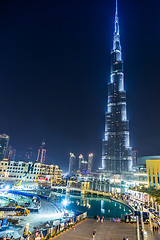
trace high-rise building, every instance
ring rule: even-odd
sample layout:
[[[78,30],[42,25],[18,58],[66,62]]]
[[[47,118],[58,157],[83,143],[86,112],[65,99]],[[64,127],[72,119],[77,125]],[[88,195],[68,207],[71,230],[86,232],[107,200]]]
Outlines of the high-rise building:
[[[76,162],[76,156],[72,153],[70,153],[69,164],[69,173],[70,175],[74,175],[76,172],[77,165]]]
[[[88,172],[91,173],[93,169],[93,155],[91,152],[88,156]]]
[[[7,159],[10,161],[14,161],[15,160],[16,150],[14,149],[10,146],[8,146],[6,150],[5,157]]]
[[[111,52],[111,70],[110,81],[108,84],[108,97],[107,110],[105,116],[105,137],[103,141],[102,160],[102,168],[108,172],[119,174],[117,173],[123,173],[131,171],[132,161],[132,150],[130,146],[129,137],[129,122],[127,118],[126,92],[124,88],[124,78],[123,67],[122,52],[120,40],[120,34],[118,12],[117,1],[116,1],[115,24],[115,28],[113,36],[113,48]]]
[[[88,169],[88,163],[84,158],[82,154],[80,154],[79,157],[79,171],[82,172],[86,172]]]
[[[44,163],[45,163],[46,153],[45,144],[44,140],[41,144],[40,148],[38,149],[37,162]]]
[[[30,147],[29,146],[27,153],[26,151],[25,160],[28,162],[32,161],[33,149]]]
[[[132,150],[132,162],[133,166],[137,166],[138,164],[138,150]]]
[[[9,140],[9,136],[5,134],[1,134],[0,137],[0,161],[3,160],[4,156],[5,158],[7,148],[8,146]]]

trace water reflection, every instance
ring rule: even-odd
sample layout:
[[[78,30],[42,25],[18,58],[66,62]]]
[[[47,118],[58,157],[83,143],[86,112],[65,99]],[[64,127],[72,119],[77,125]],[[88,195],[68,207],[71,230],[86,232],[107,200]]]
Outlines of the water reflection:
[[[129,209],[125,206],[119,203],[106,198],[101,197],[89,196],[81,196],[75,195],[77,196],[69,195],[71,196],[67,196],[68,201],[70,202],[68,206],[66,207],[70,210],[77,211],[87,211],[88,215],[89,216],[93,216],[98,215],[103,216],[109,218],[120,218],[126,214],[131,213],[130,209]],[[64,198],[64,194],[63,197],[60,199]]]

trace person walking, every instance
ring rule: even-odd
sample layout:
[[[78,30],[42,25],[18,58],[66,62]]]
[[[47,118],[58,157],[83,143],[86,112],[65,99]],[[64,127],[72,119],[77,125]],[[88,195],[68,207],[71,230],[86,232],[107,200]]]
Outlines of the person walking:
[[[99,216],[97,214],[97,223],[99,220]]]
[[[92,237],[93,235],[93,240],[95,239],[95,232],[93,232]]]

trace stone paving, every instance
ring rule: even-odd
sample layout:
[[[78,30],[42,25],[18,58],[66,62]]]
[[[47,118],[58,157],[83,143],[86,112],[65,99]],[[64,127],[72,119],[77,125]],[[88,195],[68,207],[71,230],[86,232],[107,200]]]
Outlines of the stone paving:
[[[94,229],[96,229],[97,233],[96,234],[95,240],[123,240],[124,237],[128,237],[129,240],[136,240],[136,224],[119,223],[115,223],[110,221],[104,221],[104,223],[96,222],[96,220],[91,219],[87,219],[87,220],[81,223],[75,227],[75,230],[71,229],[56,238],[58,240],[91,240]]]

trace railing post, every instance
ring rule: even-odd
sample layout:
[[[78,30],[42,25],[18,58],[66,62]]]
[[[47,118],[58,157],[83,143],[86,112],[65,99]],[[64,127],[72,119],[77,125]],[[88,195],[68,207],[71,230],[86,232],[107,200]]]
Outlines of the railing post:
[[[140,236],[139,225],[139,220],[137,215],[137,240],[140,240]]]

